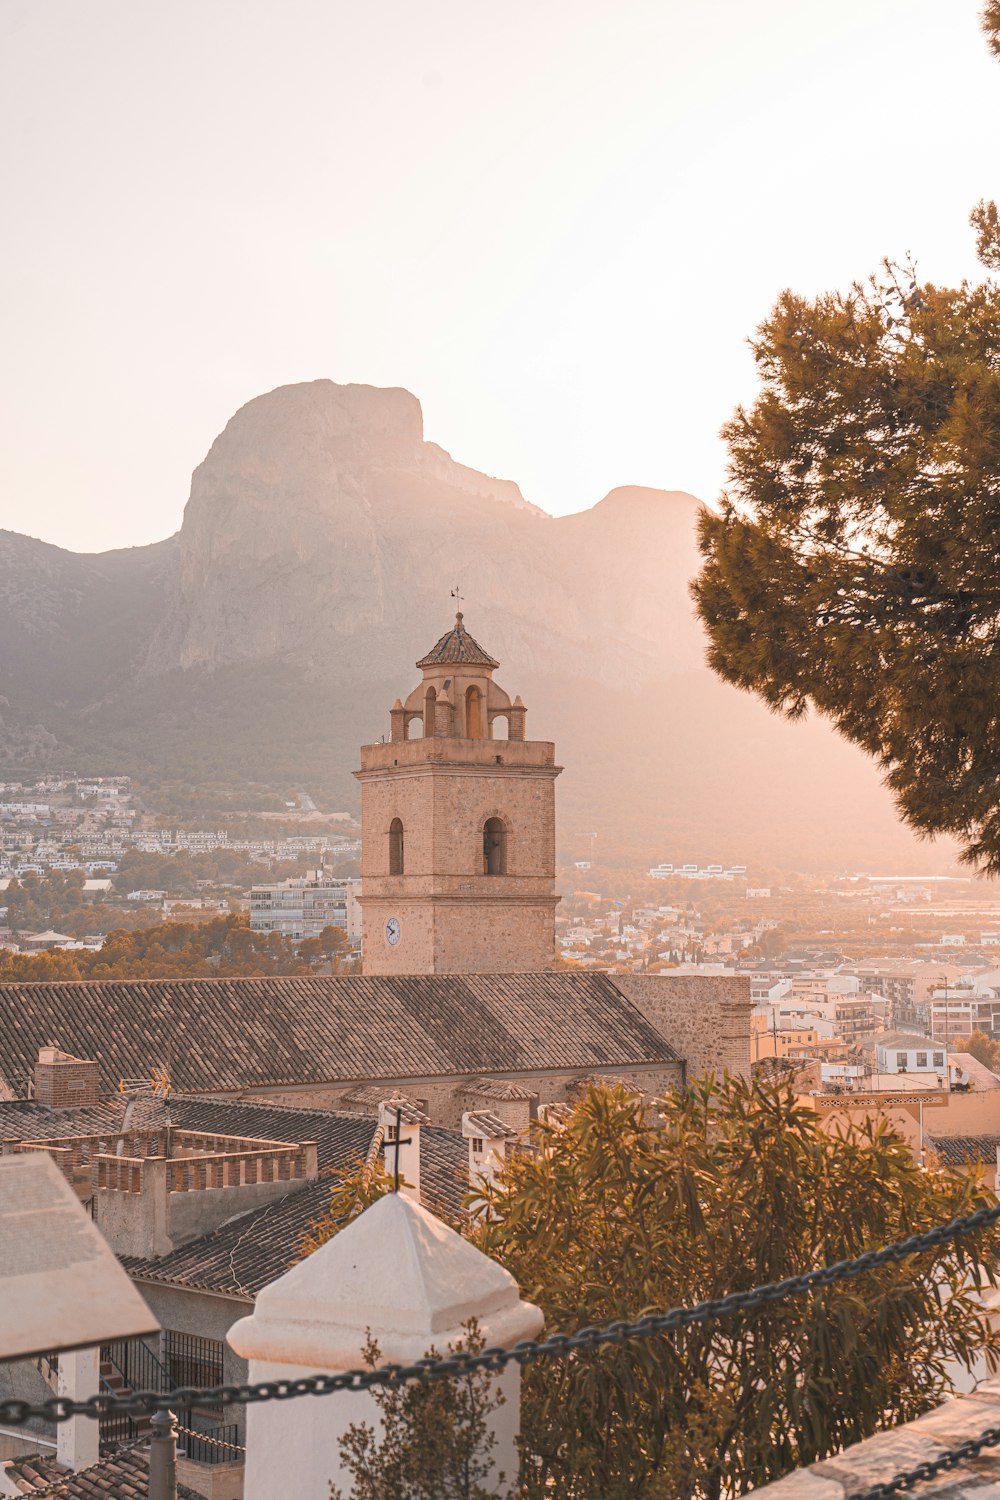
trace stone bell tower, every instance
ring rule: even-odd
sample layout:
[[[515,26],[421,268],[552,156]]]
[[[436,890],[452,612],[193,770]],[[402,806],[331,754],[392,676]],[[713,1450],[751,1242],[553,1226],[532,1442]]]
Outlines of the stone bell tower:
[[[492,678],[499,664],[469,635],[459,612],[454,625],[416,665],[424,676],[403,704],[398,698],[390,713],[391,739],[361,749],[362,843],[363,969],[368,975],[521,972],[544,969],[554,962],[555,862],[555,781],[554,744],[525,739],[525,708],[519,696],[512,701]]]

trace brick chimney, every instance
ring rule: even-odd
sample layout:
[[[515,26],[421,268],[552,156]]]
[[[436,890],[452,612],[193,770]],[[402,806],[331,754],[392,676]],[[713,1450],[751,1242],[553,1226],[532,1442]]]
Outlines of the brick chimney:
[[[53,1110],[98,1104],[100,1095],[99,1066],[98,1061],[82,1060],[52,1046],[40,1048],[34,1071],[34,1099]]]

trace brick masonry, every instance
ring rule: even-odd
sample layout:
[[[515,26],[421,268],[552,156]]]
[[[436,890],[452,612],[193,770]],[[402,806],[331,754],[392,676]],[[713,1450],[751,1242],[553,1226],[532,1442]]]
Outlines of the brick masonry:
[[[96,1104],[100,1096],[100,1068],[98,1062],[75,1058],[51,1048],[42,1049],[34,1070],[34,1095],[37,1102],[53,1109],[73,1108]]]

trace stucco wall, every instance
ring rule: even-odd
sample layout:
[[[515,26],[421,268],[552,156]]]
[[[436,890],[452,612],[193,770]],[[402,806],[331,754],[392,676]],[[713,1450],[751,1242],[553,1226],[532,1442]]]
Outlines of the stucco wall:
[[[232,1324],[252,1310],[253,1300],[249,1295],[245,1300],[136,1280],[134,1284],[154,1314],[163,1329],[215,1340],[223,1344],[223,1383],[243,1384],[247,1379],[247,1362],[235,1353],[226,1341],[226,1335]],[[224,1409],[223,1423],[236,1422],[240,1429],[240,1443],[245,1432],[245,1407],[233,1406]],[[151,1345],[155,1348],[155,1340],[150,1340]]]
[[[142,1192],[134,1193],[101,1188],[97,1190],[95,1200],[97,1224],[116,1253],[147,1258],[166,1254],[217,1227],[229,1218],[285,1196],[290,1190],[301,1186],[301,1180],[286,1180],[168,1193],[166,1177],[168,1162],[153,1158],[144,1163]]]

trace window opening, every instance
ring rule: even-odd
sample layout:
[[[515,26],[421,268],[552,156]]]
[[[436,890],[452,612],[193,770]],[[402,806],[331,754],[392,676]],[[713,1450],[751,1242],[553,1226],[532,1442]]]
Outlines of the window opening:
[[[390,824],[389,835],[389,875],[402,875],[404,871],[404,835],[403,824],[399,818],[394,818]]]
[[[466,737],[473,738],[481,738],[483,733],[482,724],[482,696],[478,687],[470,686],[466,693]]]
[[[502,819],[490,818],[485,824],[483,834],[483,873],[487,875],[505,875],[507,871],[507,829]]]

